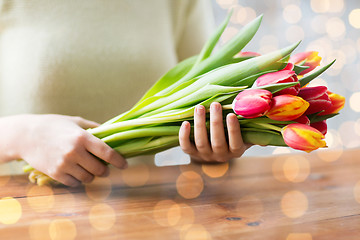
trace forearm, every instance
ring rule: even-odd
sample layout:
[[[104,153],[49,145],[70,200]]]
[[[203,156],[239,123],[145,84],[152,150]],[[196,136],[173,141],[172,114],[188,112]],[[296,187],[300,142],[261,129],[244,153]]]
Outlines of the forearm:
[[[13,160],[20,159],[21,157],[20,150],[20,146],[22,138],[22,134],[24,134],[25,128],[23,122],[26,117],[25,115],[17,115],[15,116],[1,117],[0,120],[0,162],[5,162]]]

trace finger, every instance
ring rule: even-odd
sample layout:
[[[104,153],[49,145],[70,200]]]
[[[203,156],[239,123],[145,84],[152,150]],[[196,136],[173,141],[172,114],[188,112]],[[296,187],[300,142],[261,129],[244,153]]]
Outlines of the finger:
[[[123,157],[100,139],[90,134],[89,133],[89,137],[88,137],[86,142],[85,143],[85,148],[91,153],[95,156],[113,165],[118,168],[122,168],[123,169],[127,167],[127,162],[124,157]]]
[[[71,117],[74,122],[78,124],[81,128],[86,129],[90,128],[94,128],[100,125],[99,123],[85,119],[81,117]]]
[[[90,173],[96,176],[103,177],[108,175],[109,171],[108,167],[97,158],[88,152],[86,151],[81,154],[81,157],[78,163],[80,166]]]
[[[189,122],[185,121],[184,121],[181,126],[180,130],[179,131],[179,142],[180,146],[184,152],[190,155],[194,155],[198,152],[197,151],[194,145],[191,143],[190,138],[191,127]]]
[[[211,146],[214,153],[222,155],[222,154],[226,154],[228,151],[228,146],[226,140],[224,129],[222,113],[222,108],[220,104],[216,102],[215,102],[211,104],[210,109],[210,132]]]
[[[72,176],[68,174],[62,174],[61,177],[49,176],[51,177],[57,181],[67,186],[74,187],[80,186],[81,182]]]
[[[206,122],[206,116],[205,107],[201,105],[195,107],[194,120],[194,133],[195,145],[198,151],[202,154],[207,154],[205,155],[211,154],[212,151],[209,142],[207,133]]]
[[[81,165],[76,164],[74,165],[72,165],[71,168],[67,169],[67,173],[79,181],[83,183],[89,183],[94,179],[94,175],[93,175],[80,166]]]
[[[228,114],[226,119],[227,123],[227,127],[229,142],[229,148],[230,152],[234,154],[235,156],[239,157],[242,155],[246,148],[243,142],[242,136],[241,135],[241,131],[239,122],[235,114],[231,113],[229,114]]]

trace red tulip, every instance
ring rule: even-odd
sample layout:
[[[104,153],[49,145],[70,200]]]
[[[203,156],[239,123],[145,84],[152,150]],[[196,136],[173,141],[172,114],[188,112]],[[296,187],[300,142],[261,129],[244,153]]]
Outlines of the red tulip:
[[[322,139],[324,139],[324,135],[316,129],[310,126],[303,124],[297,123],[293,123],[295,124],[290,124],[286,126],[282,129],[282,135],[285,142],[288,146],[294,149],[310,152],[317,149],[322,147],[326,147],[326,142]]]
[[[311,104],[305,113],[307,115],[314,113],[319,112],[326,110],[330,107],[331,107],[331,101],[327,93],[327,88],[324,86],[318,86],[314,87],[309,87],[301,88],[298,95],[299,96]]]
[[[269,111],[272,95],[270,91],[262,89],[246,89],[238,94],[236,98],[234,99],[233,104],[233,109],[235,113],[245,118],[254,118],[259,117],[265,115]]]
[[[318,52],[314,51],[310,51],[308,52],[304,52],[298,53],[290,57],[289,62],[295,64],[300,64],[303,66],[308,66],[310,67],[302,71],[299,75],[303,75],[311,71],[320,65],[321,58],[322,57],[318,56]]]
[[[310,126],[316,129],[322,133],[324,136],[327,132],[327,125],[326,120],[322,120],[324,121],[315,122],[310,124]]]
[[[270,111],[265,115],[271,119],[275,120],[284,121],[290,121],[298,118],[303,115],[306,110],[309,106],[309,103],[307,102],[303,99],[297,96],[289,95],[281,95],[274,97],[272,100]]]
[[[255,82],[255,86],[265,86],[267,85],[281,83],[298,82],[298,79],[294,71],[288,70],[281,70],[279,71],[265,74],[259,77]],[[297,85],[284,89],[274,94],[274,96],[286,94],[297,95],[299,91],[300,87],[300,84],[297,84]]]
[[[345,101],[345,97],[342,96],[338,94],[333,93],[329,91],[327,91],[327,93],[329,97],[331,102],[331,106],[325,110],[326,111],[320,113],[319,115],[325,115],[337,113],[344,107]]]
[[[305,125],[310,125],[310,121],[308,117],[305,115],[300,116],[299,118],[292,120],[298,123],[307,124]]]

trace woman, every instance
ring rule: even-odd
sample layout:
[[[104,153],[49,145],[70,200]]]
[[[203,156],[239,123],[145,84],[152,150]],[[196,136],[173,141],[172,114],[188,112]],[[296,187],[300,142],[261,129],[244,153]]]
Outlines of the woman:
[[[86,119],[102,122],[126,110],[135,103],[158,78],[179,61],[198,53],[212,30],[210,1],[202,0],[195,1],[191,0],[113,1],[71,1],[28,1],[24,0],[14,1],[2,1],[0,17],[1,30],[0,69],[1,98],[0,113],[0,161],[23,159],[36,169],[43,172],[61,183],[70,186],[91,182],[95,176],[107,176],[108,168],[98,160],[101,159],[119,168],[127,168],[127,163],[125,159],[99,139],[89,134],[84,129],[96,127],[97,123]],[[221,107],[217,102],[211,106],[211,130],[209,142],[205,125],[205,112],[203,106],[198,106],[195,111],[195,144],[190,142],[190,123],[184,122],[179,134],[181,148],[196,161],[226,161],[234,157],[239,157],[246,149],[239,134],[240,127],[235,115],[227,115],[229,137],[228,144],[224,132]]]

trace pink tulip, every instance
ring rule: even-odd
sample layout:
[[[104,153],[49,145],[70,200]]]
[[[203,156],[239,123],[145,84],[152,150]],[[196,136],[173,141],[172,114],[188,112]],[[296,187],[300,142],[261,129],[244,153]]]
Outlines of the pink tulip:
[[[320,113],[319,115],[325,115],[337,113],[344,107],[345,102],[345,98],[342,96],[338,94],[333,93],[329,91],[327,91],[327,93],[329,97],[331,102],[331,106],[329,108],[325,109],[325,111]]]
[[[248,51],[249,52],[239,52],[238,55],[237,53],[235,57],[252,57],[261,56],[260,54],[256,52],[252,52]]]
[[[282,135],[285,142],[288,146],[294,149],[310,152],[317,149],[322,147],[326,147],[326,142],[322,139],[324,139],[324,135],[316,129],[310,126],[303,124],[297,123],[293,123],[295,124],[290,124],[286,126],[282,129]]]
[[[299,75],[303,75],[311,71],[320,65],[321,58],[322,57],[318,56],[318,52],[314,51],[307,51],[309,52],[304,52],[298,53],[290,57],[289,62],[295,64],[300,64],[303,66],[308,66],[310,67],[302,71]]]
[[[301,88],[298,95],[299,96],[311,104],[305,113],[307,115],[326,110],[330,107],[331,107],[331,101],[327,93],[327,88],[324,86],[318,86],[314,87],[309,87]]]
[[[324,121],[315,122],[310,124],[310,126],[316,129],[324,135],[327,133],[327,125],[326,120],[322,120]]]
[[[275,96],[272,100],[271,107],[266,116],[270,118],[270,119],[282,121],[290,121],[298,118],[303,115],[306,110],[309,106],[309,103],[307,102],[303,99],[297,96],[289,95],[278,95],[280,96]]]
[[[269,111],[272,95],[270,91],[261,89],[246,89],[239,93],[233,102],[233,109],[235,113],[245,118],[254,118],[259,117],[265,115]]]
[[[265,74],[259,77],[255,82],[255,86],[259,87],[260,86],[264,86],[272,84],[283,83],[298,82],[298,79],[294,71],[288,70],[281,70],[279,71]],[[294,86],[284,89],[274,94],[274,96],[276,96],[286,94],[295,95],[295,97],[298,93],[300,88],[300,84],[299,83]]]

